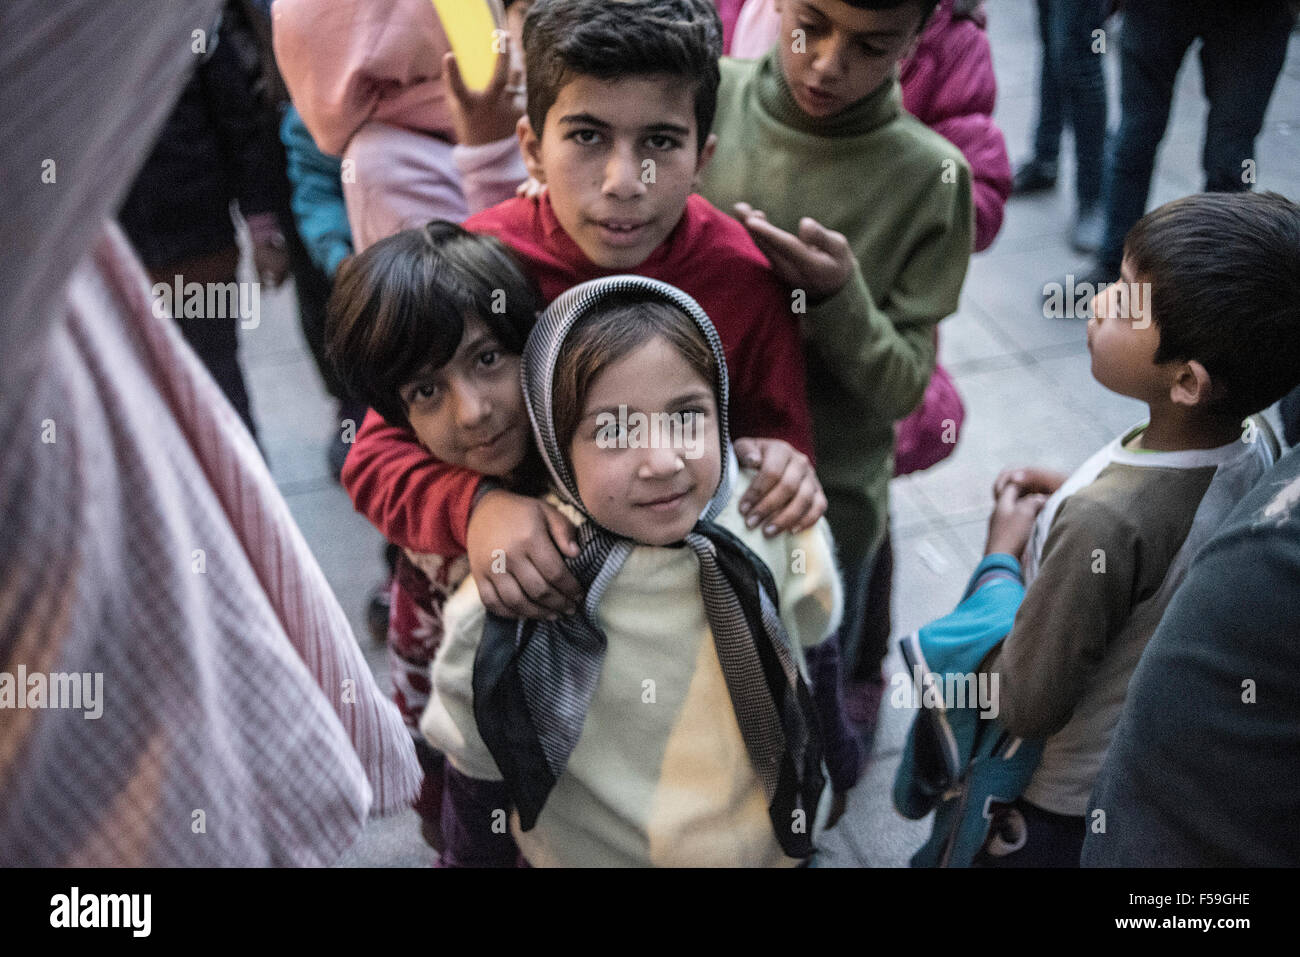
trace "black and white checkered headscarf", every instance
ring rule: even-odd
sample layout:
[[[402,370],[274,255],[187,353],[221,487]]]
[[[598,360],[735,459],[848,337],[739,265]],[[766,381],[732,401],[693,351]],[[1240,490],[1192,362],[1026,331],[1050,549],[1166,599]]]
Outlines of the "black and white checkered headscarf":
[[[734,468],[727,425],[728,382],[723,348],[711,321],[692,298],[669,284],[629,274],[588,281],[561,295],[539,318],[522,356],[523,389],[535,436],[558,493],[588,516],[579,531],[580,554],[568,564],[587,592],[579,613],[555,622],[488,618],[474,669],[474,708],[479,729],[505,779],[525,830],[530,830],[578,742],[603,665],[606,637],[596,624],[600,599],[637,543],[602,528],[587,511],[555,432],[552,414],[553,378],[562,346],[575,325],[613,297],[625,302],[629,294],[672,304],[694,320],[714,353],[718,370],[716,389],[723,468],[718,488],[684,542],[699,559],[701,591],[722,670],[749,755],[767,795],[774,832],[786,855],[806,858],[811,852],[811,825],[823,784],[820,739],[809,691],[799,674],[777,607],[778,594],[769,569],[742,541],[714,521],[730,499]]]

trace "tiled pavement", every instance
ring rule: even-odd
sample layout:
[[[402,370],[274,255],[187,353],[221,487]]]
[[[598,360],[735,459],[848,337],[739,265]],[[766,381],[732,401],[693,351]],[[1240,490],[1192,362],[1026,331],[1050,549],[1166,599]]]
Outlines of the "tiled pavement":
[[[1140,404],[1107,392],[1090,379],[1082,323],[1042,316],[1042,285],[1084,265],[1064,242],[1072,211],[1068,167],[1057,193],[1011,201],[998,242],[972,261],[959,312],[941,325],[941,360],[954,376],[967,406],[966,426],[954,455],[927,473],[894,481],[892,508],[895,549],[895,635],[900,635],[951,609],[982,550],[992,479],[1003,465],[1036,463],[1068,470],[1143,413]],[[381,537],[353,511],[346,496],[328,477],[323,452],[333,429],[332,407],[319,382],[295,321],[293,294],[289,288],[264,295],[262,325],[243,332],[243,354],[263,443],[282,491],[348,615],[375,671],[386,687],[384,651],[368,639],[362,615],[368,590],[382,576]],[[905,822],[891,809],[889,791],[910,713],[890,706],[886,697],[873,765],[853,792],[845,819],[823,839],[828,865],[902,866],[927,833],[928,822]],[[1038,52],[1032,0],[988,0],[989,26],[1000,90],[996,114],[1014,160],[1024,157],[1032,137]],[[1300,33],[1295,35],[1258,144],[1258,189],[1273,189],[1300,200]],[[1152,205],[1200,189],[1200,153],[1205,107],[1195,55],[1184,64],[1168,133],[1161,147]],[[341,863],[354,866],[425,866],[435,859],[419,838],[414,812],[374,821]],[[1107,56],[1112,92],[1117,88],[1115,56]],[[896,651],[886,663],[890,675],[903,671]],[[1118,111],[1112,95],[1112,127]]]

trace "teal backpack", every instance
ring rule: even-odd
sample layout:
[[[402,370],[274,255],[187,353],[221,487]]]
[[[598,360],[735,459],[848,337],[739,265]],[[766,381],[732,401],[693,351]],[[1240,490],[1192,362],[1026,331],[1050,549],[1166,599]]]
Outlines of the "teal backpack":
[[[961,603],[952,613],[926,625],[899,643],[910,674],[914,676],[913,691],[918,712],[907,737],[893,787],[894,806],[905,818],[918,819],[935,812],[930,839],[910,858],[912,867],[970,867],[989,834],[993,803],[1010,803],[1019,797],[1041,759],[1043,743],[1011,736],[988,711],[988,696],[962,692],[996,687],[986,676],[981,684],[978,666],[1010,631],[1025,591],[1018,562],[1007,554],[987,555],[972,575]]]

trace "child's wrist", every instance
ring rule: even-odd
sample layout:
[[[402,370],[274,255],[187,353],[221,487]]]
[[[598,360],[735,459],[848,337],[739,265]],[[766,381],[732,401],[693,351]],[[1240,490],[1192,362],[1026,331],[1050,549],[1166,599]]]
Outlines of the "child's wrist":
[[[469,511],[471,516],[485,497],[490,493],[494,491],[503,490],[504,486],[493,478],[487,477],[480,478],[479,484],[471,500]]]
[[[1018,583],[1023,585],[1024,581],[1022,568],[1017,557],[1008,552],[989,552],[981,561],[973,573],[963,596],[963,600],[994,580],[1002,579]]]
[[[1004,541],[991,540],[987,542],[984,552],[985,557],[997,554],[1009,555],[1013,557],[1017,556],[1022,549],[1016,548]]]

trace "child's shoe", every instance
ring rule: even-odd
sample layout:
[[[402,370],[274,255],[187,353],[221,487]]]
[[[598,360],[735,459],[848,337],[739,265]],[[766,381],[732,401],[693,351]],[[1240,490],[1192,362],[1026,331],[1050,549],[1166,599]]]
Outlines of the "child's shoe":
[[[1054,189],[1057,179],[1057,164],[1033,158],[1022,164],[1015,172],[1012,191],[1014,195],[1025,195]]]
[[[1105,228],[1105,214],[1099,203],[1079,211],[1071,231],[1070,244],[1075,251],[1088,254],[1094,253],[1100,248]]]

